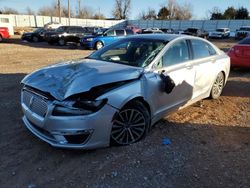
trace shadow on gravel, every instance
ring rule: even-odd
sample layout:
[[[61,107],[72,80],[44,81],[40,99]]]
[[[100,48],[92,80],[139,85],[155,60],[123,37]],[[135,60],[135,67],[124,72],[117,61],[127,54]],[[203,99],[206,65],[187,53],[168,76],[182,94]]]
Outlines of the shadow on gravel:
[[[235,127],[208,125],[204,121],[204,124],[192,124],[188,122],[182,124],[174,122],[170,122],[164,119],[157,123],[147,137],[141,141],[130,146],[118,147],[113,147],[89,151],[63,150],[53,148],[32,135],[24,126],[21,120],[22,113],[19,105],[21,87],[19,83],[26,74],[0,74],[0,146],[1,150],[0,161],[0,183],[1,187],[174,187],[248,187],[250,183],[249,173],[250,169],[250,128],[244,127]],[[170,140],[170,144],[166,146],[163,142],[164,137]],[[232,82],[228,87],[234,86],[237,83]]]
[[[223,91],[222,96],[227,96],[242,97],[246,97],[250,98],[250,82],[244,81],[237,81],[229,80],[226,85]]]
[[[231,68],[230,75],[230,77],[243,77],[250,78],[250,68]]]

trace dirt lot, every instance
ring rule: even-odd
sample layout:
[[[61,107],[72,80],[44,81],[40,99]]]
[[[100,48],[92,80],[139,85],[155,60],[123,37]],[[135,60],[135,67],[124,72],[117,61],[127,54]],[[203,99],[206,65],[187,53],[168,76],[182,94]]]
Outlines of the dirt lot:
[[[0,147],[1,151],[0,160],[0,187],[6,188],[15,187],[148,187],[249,187],[250,183],[250,70],[239,69],[231,72],[230,78],[220,99],[216,100],[205,100],[185,109],[173,114],[159,122],[146,138],[140,142],[127,147],[113,147],[90,151],[61,150],[53,148],[33,136],[24,126],[21,120],[22,115],[19,102],[20,88],[19,82],[27,74],[39,68],[59,61],[80,58],[85,56],[91,52],[79,49],[71,49],[54,46],[49,46],[44,43],[40,44],[34,44],[24,43],[17,39],[13,39],[6,43],[0,43]],[[227,49],[233,45],[234,41],[214,41],[220,48]],[[171,142],[168,146],[161,144],[164,138],[169,138]]]

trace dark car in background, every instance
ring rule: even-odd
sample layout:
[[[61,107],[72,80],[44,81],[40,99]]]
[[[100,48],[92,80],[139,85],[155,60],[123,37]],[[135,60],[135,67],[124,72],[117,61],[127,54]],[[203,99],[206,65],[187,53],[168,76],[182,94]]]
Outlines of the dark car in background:
[[[49,44],[53,44],[56,43],[62,46],[69,42],[79,43],[80,42],[80,38],[86,35],[92,34],[90,32],[87,28],[79,26],[62,26],[60,27],[54,31],[45,33],[45,39]]]
[[[236,30],[235,39],[237,40],[242,39],[248,36],[250,36],[250,26],[244,26],[242,27],[238,30]]]
[[[4,40],[3,39],[9,38],[10,36],[9,31],[7,27],[0,27],[0,42]]]
[[[108,29],[108,30],[104,32],[101,34],[88,36],[81,38],[80,43],[80,44],[83,48],[94,49],[98,50],[98,49],[102,48],[102,47],[112,43],[113,42],[118,40],[128,35],[133,35],[134,33],[132,30],[128,29]]]
[[[27,32],[22,35],[21,39],[24,40],[31,42],[39,42],[44,41],[44,37],[46,30],[43,28],[39,28],[37,29],[32,32]]]
[[[148,28],[146,29],[142,29],[141,35],[142,34],[163,34],[164,32],[158,28]]]
[[[203,38],[207,39],[209,35],[210,34],[206,31],[202,29],[196,28],[188,28],[182,33],[184,34],[194,36]]]

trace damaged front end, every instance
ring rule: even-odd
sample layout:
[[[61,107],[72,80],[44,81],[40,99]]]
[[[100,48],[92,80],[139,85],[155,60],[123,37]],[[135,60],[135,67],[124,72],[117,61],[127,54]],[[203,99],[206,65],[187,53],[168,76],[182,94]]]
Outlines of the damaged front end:
[[[128,80],[126,81],[116,82],[94,87],[89,90],[90,91],[75,94],[61,101],[56,99],[50,94],[25,85],[22,90],[21,104],[24,114],[23,121],[29,130],[38,137],[54,147],[88,149],[108,146],[110,139],[110,131],[112,126],[111,122],[113,115],[117,112],[117,108],[113,107],[112,105],[108,104],[109,100],[105,95],[110,92],[128,84],[134,80]]]
[[[62,101],[54,101],[55,108],[54,109],[52,115],[57,116],[69,116],[86,115],[97,112],[99,110],[105,105],[109,102],[107,98],[97,100],[97,98],[106,93],[110,91],[133,81],[135,80],[126,80],[128,81],[124,81],[106,84],[99,86],[94,87],[89,90],[89,91],[78,94],[73,95]]]

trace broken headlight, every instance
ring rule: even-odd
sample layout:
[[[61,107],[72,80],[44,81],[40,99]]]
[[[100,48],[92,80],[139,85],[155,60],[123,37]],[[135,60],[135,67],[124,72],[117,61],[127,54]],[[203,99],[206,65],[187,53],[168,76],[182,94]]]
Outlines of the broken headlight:
[[[102,108],[107,102],[107,99],[97,100],[86,100],[78,99],[75,101],[69,101],[55,102],[55,107],[53,111],[52,115],[57,116],[74,116],[87,115],[96,112]]]

